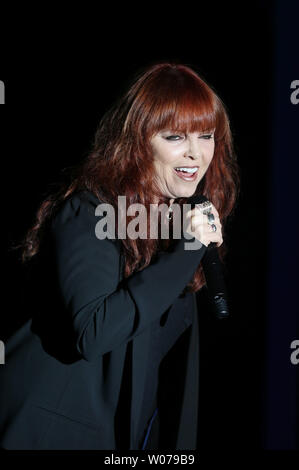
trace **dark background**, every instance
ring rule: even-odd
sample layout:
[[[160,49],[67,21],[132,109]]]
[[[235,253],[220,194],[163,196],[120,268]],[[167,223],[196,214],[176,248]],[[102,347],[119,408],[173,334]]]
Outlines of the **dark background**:
[[[51,10],[40,12],[39,22],[20,27],[18,21],[6,34],[7,48],[3,52],[0,78],[6,85],[6,106],[1,108],[2,185],[5,216],[6,248],[5,252],[6,272],[5,292],[8,308],[2,314],[0,338],[4,340],[29,313],[24,290],[24,270],[18,261],[16,253],[7,250],[12,241],[18,241],[32,222],[39,204],[52,185],[59,180],[61,170],[76,163],[88,153],[98,123],[104,112],[126,87],[130,80],[139,69],[154,62],[176,60],[193,67],[214,89],[226,105],[229,115],[241,172],[241,192],[233,219],[228,228],[226,274],[231,312],[230,319],[219,321],[212,316],[204,292],[198,294],[201,345],[199,443],[199,449],[245,449],[254,451],[263,449],[268,430],[263,409],[267,395],[264,379],[271,356],[267,356],[269,319],[267,315],[267,283],[269,268],[266,248],[271,236],[269,203],[272,184],[273,99],[275,91],[275,74],[278,51],[283,45],[277,42],[277,4],[264,1],[252,1],[248,4],[222,3],[165,6],[149,4],[141,11],[116,5],[109,12],[101,9],[85,12],[73,9],[66,13]],[[293,9],[292,3],[286,9],[291,18]],[[293,440],[288,448],[295,448]],[[19,11],[19,23],[23,14]]]

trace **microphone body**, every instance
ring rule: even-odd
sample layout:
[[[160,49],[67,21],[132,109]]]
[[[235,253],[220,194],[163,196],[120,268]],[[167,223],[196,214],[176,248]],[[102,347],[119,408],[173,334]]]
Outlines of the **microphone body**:
[[[213,312],[218,319],[223,319],[229,317],[229,311],[227,303],[227,293],[221,261],[220,261],[217,248],[217,243],[211,242],[208,246],[205,254],[201,260],[208,290],[208,296]],[[209,200],[203,195],[197,195],[189,197],[187,202],[191,205],[192,210],[196,204],[200,204]]]

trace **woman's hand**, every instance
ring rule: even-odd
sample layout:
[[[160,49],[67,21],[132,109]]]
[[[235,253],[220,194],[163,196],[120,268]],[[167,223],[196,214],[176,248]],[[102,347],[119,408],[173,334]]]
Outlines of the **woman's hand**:
[[[222,233],[222,223],[221,225],[218,212],[214,205],[210,202],[211,206],[210,214],[211,212],[214,216],[214,221],[208,222],[208,215],[204,214],[199,208],[195,206],[195,208],[191,210],[186,213],[187,223],[186,228],[186,232],[192,236],[196,238],[203,244],[207,246],[212,242],[217,243],[217,247],[221,246],[223,242]],[[214,232],[212,229],[211,223],[215,224],[217,230]]]

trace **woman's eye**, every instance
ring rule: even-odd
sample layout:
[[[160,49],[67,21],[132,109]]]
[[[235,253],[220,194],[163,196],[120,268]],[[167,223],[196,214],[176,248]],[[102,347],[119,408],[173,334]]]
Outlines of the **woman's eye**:
[[[205,139],[208,140],[212,138],[213,138],[213,134],[208,134],[204,135],[200,136],[200,137]]]
[[[169,135],[171,136],[167,136],[166,139],[169,140],[174,141],[172,140],[177,140],[181,138],[181,136],[177,135]]]
[[[177,141],[183,138],[182,136],[178,135],[171,135],[166,137],[165,136],[166,140],[173,141]],[[212,134],[205,134],[198,137],[203,138],[206,140],[209,140],[213,138],[214,136],[213,132]]]

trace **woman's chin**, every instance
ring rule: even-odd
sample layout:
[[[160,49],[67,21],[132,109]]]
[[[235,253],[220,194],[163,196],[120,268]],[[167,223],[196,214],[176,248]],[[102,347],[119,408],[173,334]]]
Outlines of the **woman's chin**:
[[[195,185],[194,187],[187,190],[181,191],[176,193],[175,199],[176,198],[188,198],[192,196],[195,193],[196,187]]]

